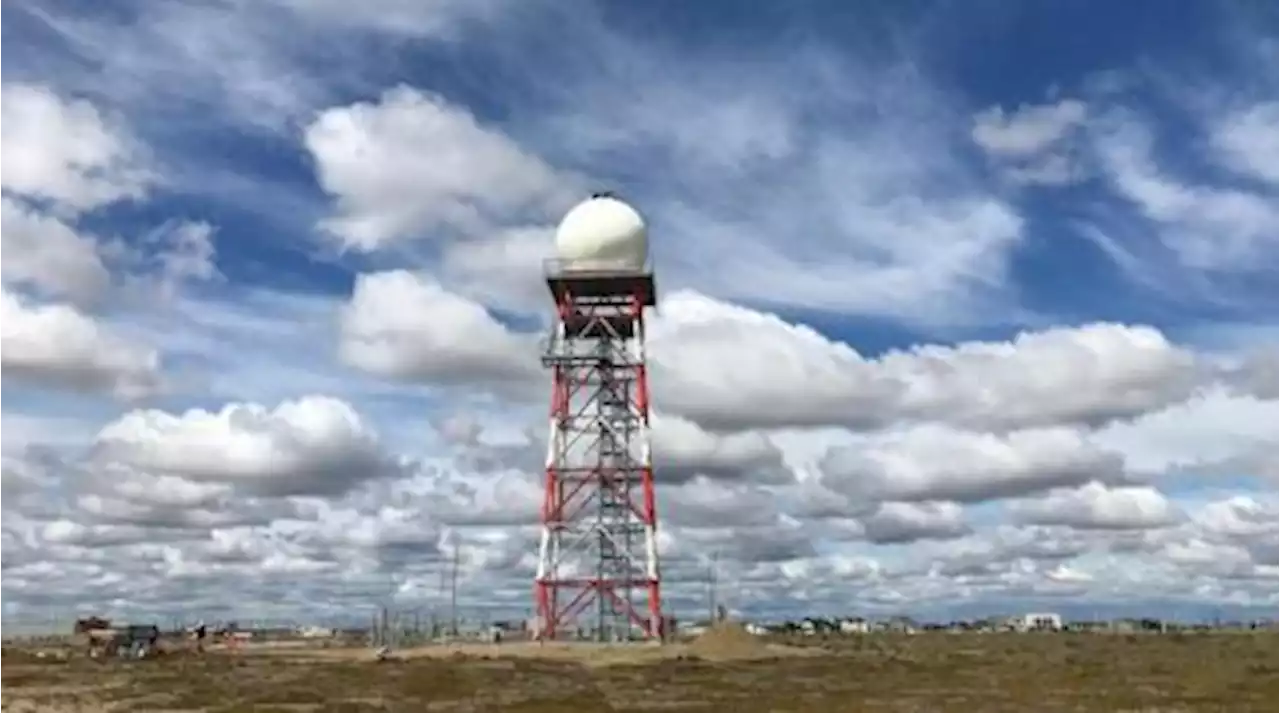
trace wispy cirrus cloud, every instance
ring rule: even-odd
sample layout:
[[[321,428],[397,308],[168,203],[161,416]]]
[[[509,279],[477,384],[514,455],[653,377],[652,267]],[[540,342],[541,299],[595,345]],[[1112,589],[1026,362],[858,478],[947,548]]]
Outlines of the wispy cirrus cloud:
[[[601,181],[625,184],[654,220],[655,249],[669,279],[721,296],[804,308],[887,315],[908,321],[963,320],[987,300],[1001,301],[1008,283],[1008,259],[1022,240],[1023,218],[961,156],[952,135],[967,119],[950,97],[902,58],[860,59],[815,42],[745,64],[715,50],[654,50],[604,27],[579,27],[593,71],[555,91],[556,110],[523,133],[545,145],[554,134],[574,137],[551,153],[574,166],[592,158]],[[660,178],[633,180],[638,173]]]

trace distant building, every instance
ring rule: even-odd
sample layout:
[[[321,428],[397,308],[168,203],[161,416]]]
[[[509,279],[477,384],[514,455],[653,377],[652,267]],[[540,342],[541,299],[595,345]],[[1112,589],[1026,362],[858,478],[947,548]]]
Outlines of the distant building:
[[[303,626],[297,630],[297,637],[308,639],[313,639],[334,638],[337,633],[335,629],[329,627],[309,626]]]
[[[864,619],[860,617],[841,619],[837,627],[842,634],[861,634],[870,632],[870,624]]]
[[[1062,617],[1056,613],[1028,613],[1013,618],[1010,624],[1012,628],[1018,631],[1060,631],[1063,627]]]

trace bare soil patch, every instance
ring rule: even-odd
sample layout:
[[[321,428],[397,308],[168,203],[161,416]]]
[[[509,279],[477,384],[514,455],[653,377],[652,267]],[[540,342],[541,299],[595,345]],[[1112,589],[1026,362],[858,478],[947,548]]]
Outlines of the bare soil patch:
[[[714,661],[753,660],[769,659],[790,655],[809,655],[822,653],[820,649],[793,647],[772,643],[750,633],[740,624],[733,622],[723,622],[711,628],[696,638],[687,648],[689,653],[699,658]]]
[[[741,625],[726,623],[710,630],[689,643],[647,644],[606,644],[591,642],[527,642],[430,644],[393,650],[386,656],[390,662],[423,659],[461,660],[534,659],[571,663],[591,667],[650,664],[666,660],[742,661],[771,659],[787,656],[806,656],[823,655],[821,648],[793,646],[768,641],[747,632]],[[262,646],[251,645],[241,649],[236,655],[245,656],[286,658],[302,661],[373,661],[376,657],[372,650],[358,647],[326,648],[315,646]]]

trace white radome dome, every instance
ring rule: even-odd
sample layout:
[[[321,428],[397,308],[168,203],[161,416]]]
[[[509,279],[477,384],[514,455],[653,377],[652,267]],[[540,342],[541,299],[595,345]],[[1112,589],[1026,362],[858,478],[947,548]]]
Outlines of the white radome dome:
[[[596,195],[572,208],[562,220],[556,231],[555,241],[558,259],[565,263],[564,269],[596,269],[640,271],[645,267],[648,255],[647,227],[643,218],[636,209],[623,201],[608,195]]]

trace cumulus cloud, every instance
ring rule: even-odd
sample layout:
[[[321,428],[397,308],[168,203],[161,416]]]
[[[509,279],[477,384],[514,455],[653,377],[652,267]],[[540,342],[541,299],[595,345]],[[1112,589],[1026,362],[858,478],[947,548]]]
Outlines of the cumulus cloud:
[[[80,234],[71,226],[57,217],[38,212],[16,200],[6,197],[0,200],[0,237],[6,257],[2,266],[4,284],[37,291],[54,298],[66,298],[77,304],[92,303],[109,287],[111,277],[94,239]]]
[[[662,522],[666,525],[690,531],[708,528],[757,528],[778,526],[782,514],[773,495],[762,488],[753,487],[749,484],[720,481],[700,476],[686,482],[668,482],[661,473],[657,476]]]
[[[86,311],[111,297],[118,286],[141,287],[145,299],[157,294],[172,297],[185,282],[216,277],[211,224],[174,220],[131,239],[102,240],[80,226],[101,216],[102,209],[144,198],[160,179],[147,158],[147,151],[118,120],[109,120],[87,100],[64,97],[45,86],[21,83],[4,84],[3,151],[7,158],[0,215],[4,253],[3,276],[4,288],[3,365],[5,377],[29,383],[88,392],[107,392],[129,400],[149,395],[160,389],[160,356],[156,350],[122,334],[100,316]]]
[[[784,464],[781,450],[761,433],[738,433],[725,435],[709,433],[694,423],[677,417],[659,416],[654,421],[652,437],[654,462],[661,470],[661,478],[667,482],[682,482],[700,474],[714,479],[747,480],[776,485],[794,482],[794,475]]]
[[[362,481],[395,473],[398,466],[383,453],[371,427],[346,402],[326,397],[312,396],[282,403],[270,409],[256,404],[229,404],[217,412],[191,410],[178,415],[156,410],[133,411],[104,427],[96,438],[96,457],[102,462],[203,483],[220,483],[262,495],[338,494]]]
[[[127,399],[139,398],[155,392],[161,385],[159,356],[155,350],[137,344],[104,328],[86,315],[67,305],[40,305],[5,291],[0,305],[0,360],[6,377],[61,388],[109,393]]]
[[[1131,416],[1186,399],[1201,381],[1200,368],[1193,354],[1173,344],[1154,328],[1106,324],[1025,332],[1006,342],[968,342],[950,346],[924,346],[867,359],[845,343],[835,342],[810,328],[788,323],[776,316],[686,292],[669,296],[651,330],[655,394],[663,407],[713,429],[837,425],[859,428],[880,427],[905,420],[938,420],[974,428],[1003,430],[1070,422],[1093,423]]]
[[[1247,495],[1239,495],[1206,504],[1194,516],[1195,522],[1209,533],[1230,538],[1246,538],[1262,535],[1274,535],[1280,527],[1275,503],[1267,504]]]
[[[155,178],[143,159],[142,149],[127,132],[107,120],[92,104],[82,100],[64,99],[45,87],[28,84],[5,83],[2,90],[3,114],[0,141],[7,160],[2,183],[4,190],[51,203],[62,212],[76,213],[125,199],[135,199],[143,197]]]
[[[1233,395],[1220,388],[1207,390],[1186,401],[1146,413],[1132,420],[1110,424],[1092,435],[1090,440],[1100,447],[1123,455],[1130,468],[1139,472],[1157,475],[1174,471],[1208,476],[1215,475],[1231,477],[1247,476],[1276,478],[1277,451],[1280,445],[1280,411],[1274,398],[1269,400]]]
[[[1095,481],[1073,490],[1059,490],[1038,499],[1016,503],[1010,507],[1016,516],[1028,522],[1045,525],[1064,525],[1080,528],[1118,529],[1141,529],[1165,526],[1175,522],[1179,514],[1174,506],[1157,489],[1147,486],[1110,487]]]
[[[834,448],[820,462],[823,485],[863,502],[949,500],[972,502],[1018,496],[1062,486],[1083,484],[1095,479],[1117,482],[1124,478],[1122,458],[1090,444],[1084,432],[1066,427],[1017,431],[1004,435],[961,431],[941,426],[930,425],[870,436],[856,445]]]
[[[965,519],[962,507],[952,502],[887,502],[879,504],[871,514],[862,520],[866,540],[878,544],[891,544],[906,543],[924,539],[947,539],[961,536],[971,531]]]
[[[498,231],[494,234],[449,244],[444,250],[439,271],[442,279],[461,294],[493,306],[520,314],[548,314],[552,308],[544,271],[545,261],[554,257],[553,229],[549,226],[525,226]]]
[[[342,310],[340,352],[344,361],[373,373],[390,378],[428,381],[441,384],[491,383],[514,385],[526,384],[540,374],[535,342],[511,331],[480,304],[449,291],[429,276],[400,270],[358,276],[351,300]]]
[[[483,125],[468,111],[435,94],[401,86],[385,93],[377,103],[364,102],[326,110],[306,129],[305,143],[315,160],[320,185],[335,198],[338,214],[323,224],[349,248],[371,250],[408,238],[448,235],[478,236],[495,229],[503,219],[547,215],[567,206],[572,194],[566,192],[565,179],[539,158],[524,150],[500,131]]]

